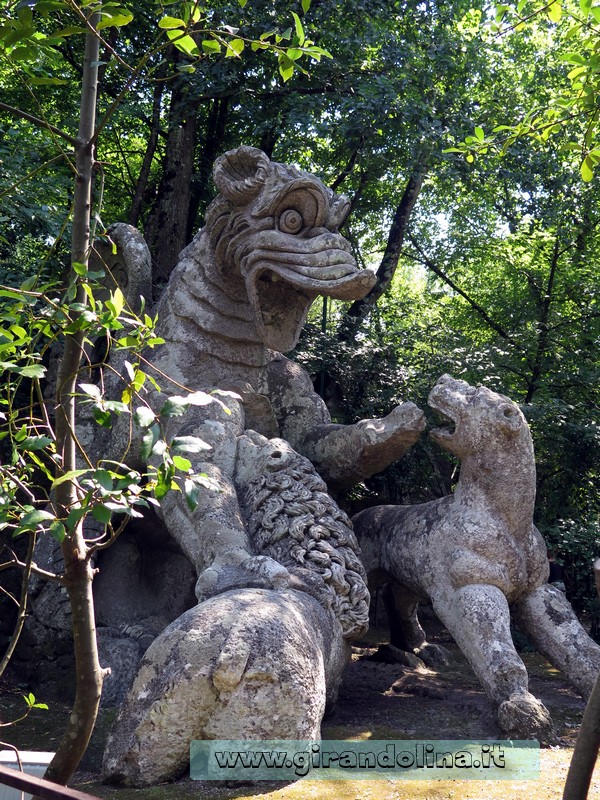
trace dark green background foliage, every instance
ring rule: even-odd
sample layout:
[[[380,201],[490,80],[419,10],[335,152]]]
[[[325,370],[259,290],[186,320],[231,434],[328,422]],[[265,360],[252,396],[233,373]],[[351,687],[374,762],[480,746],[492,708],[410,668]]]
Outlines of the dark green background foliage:
[[[580,106],[568,106],[569,69],[560,54],[585,50],[585,37],[564,40],[569,25],[538,16],[523,30],[500,36],[484,16],[484,3],[449,0],[436,2],[315,1],[305,15],[299,4],[252,0],[242,9],[237,1],[207,8],[210,26],[225,22],[250,37],[292,25],[291,9],[300,14],[308,37],[334,56],[308,61],[284,83],[271,53],[246,46],[242,58],[209,55],[194,63],[172,46],[150,56],[137,81],[123,94],[124,76],[107,49],[100,77],[99,118],[116,100],[120,102],[97,143],[96,209],[98,231],[112,221],[128,221],[142,227],[154,253],[157,293],[181,250],[201,224],[203,211],[215,192],[209,174],[216,155],[242,143],[261,147],[275,160],[296,162],[351,198],[352,210],[344,229],[364,266],[379,267],[380,300],[365,307],[333,305],[323,327],[319,300],[295,357],[309,369],[340,423],[387,414],[396,402],[412,400],[425,409],[428,392],[442,372],[486,385],[519,401],[533,431],[538,472],[537,523],[573,576],[572,597],[580,605],[593,596],[588,560],[600,550],[598,538],[600,446],[599,184],[580,180],[580,161],[594,148],[595,132]],[[68,233],[72,173],[52,134],[0,109],[0,283],[13,285],[32,273],[61,276]],[[4,51],[0,66],[2,100],[75,133],[82,52],[81,36],[67,36],[24,72]],[[404,460],[353,494],[352,503],[424,501],[451,491],[458,467],[425,437]],[[127,26],[103,31],[110,46],[131,64],[143,58],[155,41],[158,4],[130,2],[135,19]],[[499,152],[514,131],[490,133],[495,126],[564,117],[570,124],[547,127]],[[444,152],[472,135],[468,161],[461,152]],[[163,11],[174,14],[180,3]]]

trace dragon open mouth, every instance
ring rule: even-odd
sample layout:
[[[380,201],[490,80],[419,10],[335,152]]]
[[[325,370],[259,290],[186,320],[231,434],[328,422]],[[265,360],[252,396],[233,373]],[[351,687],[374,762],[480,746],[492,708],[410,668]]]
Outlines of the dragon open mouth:
[[[309,254],[305,252],[255,251],[246,259],[243,270],[249,299],[254,310],[256,323],[263,340],[268,347],[284,352],[291,350],[296,344],[310,306],[316,297],[320,295],[342,300],[354,300],[364,297],[377,280],[375,274],[366,270],[359,270],[352,255],[344,247],[329,247]]]

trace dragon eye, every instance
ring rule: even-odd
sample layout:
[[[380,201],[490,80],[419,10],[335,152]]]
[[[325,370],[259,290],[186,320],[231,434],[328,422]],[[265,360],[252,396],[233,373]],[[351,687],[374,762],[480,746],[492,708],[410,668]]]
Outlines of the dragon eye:
[[[296,234],[303,228],[304,223],[301,215],[296,209],[289,209],[284,211],[283,211],[279,218],[279,228],[283,233]]]

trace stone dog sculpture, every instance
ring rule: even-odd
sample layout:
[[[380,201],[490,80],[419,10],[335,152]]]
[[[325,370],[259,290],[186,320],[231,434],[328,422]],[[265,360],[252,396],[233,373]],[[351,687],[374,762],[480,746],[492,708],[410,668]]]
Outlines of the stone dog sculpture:
[[[476,388],[446,375],[437,381],[429,396],[429,406],[454,423],[454,428],[432,430],[431,435],[438,444],[461,459],[460,478],[454,494],[421,505],[372,507],[352,518],[372,587],[383,580],[391,582],[404,641],[397,644],[418,653],[426,653],[426,639],[416,615],[418,599],[430,599],[437,614],[471,664],[491,701],[496,705],[499,726],[508,736],[551,736],[551,721],[545,706],[529,692],[527,672],[513,645],[510,629],[510,612],[543,655],[563,672],[584,697],[590,693],[600,667],[600,647],[585,633],[562,592],[548,584],[548,563],[544,541],[532,522],[535,493],[535,464],[530,430],[516,403],[483,387]]]
[[[159,370],[190,390],[217,388],[238,393],[221,397],[231,411],[227,417],[216,404],[193,408],[184,416],[167,420],[167,437],[193,434],[212,448],[192,457],[194,471],[207,473],[218,485],[219,492],[204,492],[194,513],[178,492],[171,492],[161,503],[161,514],[168,530],[196,569],[198,605],[175,620],[149,647],[104,751],[105,779],[139,786],[173,778],[185,768],[192,738],[317,738],[326,702],[334,698],[348,654],[347,640],[364,632],[368,621],[368,592],[351,525],[326,491],[352,484],[396,461],[415,442],[424,426],[423,413],[412,403],[403,403],[382,420],[364,420],[349,426],[333,424],[307,373],[280,354],[295,346],[309,307],[318,294],[343,299],[362,297],[374,283],[372,274],[358,270],[348,244],[338,231],[349,204],[308,173],[273,162],[257,148],[241,147],[222,156],[215,164],[214,179],[220,193],[207,210],[205,226],[183,253],[158,306],[158,333],[166,342],[148,356]]]

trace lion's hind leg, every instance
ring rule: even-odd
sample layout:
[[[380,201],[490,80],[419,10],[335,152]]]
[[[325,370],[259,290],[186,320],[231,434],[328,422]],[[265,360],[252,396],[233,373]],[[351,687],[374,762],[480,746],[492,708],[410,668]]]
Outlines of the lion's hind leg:
[[[543,584],[529,593],[515,605],[514,609],[516,621],[532,639],[536,647],[553,665],[557,667],[585,698],[590,694],[600,669],[600,647],[588,635],[577,618],[563,592],[549,584]]]

